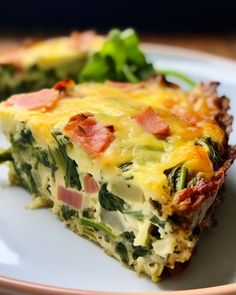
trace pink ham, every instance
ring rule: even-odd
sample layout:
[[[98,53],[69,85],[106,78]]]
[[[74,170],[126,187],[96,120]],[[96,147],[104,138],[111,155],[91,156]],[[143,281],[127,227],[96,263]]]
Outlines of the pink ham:
[[[41,110],[39,109],[47,110],[53,108],[56,104],[59,99],[59,91],[54,89],[44,89],[39,91],[30,93],[22,94],[17,94],[10,97],[5,103],[6,106],[17,106],[27,110]]]
[[[62,201],[64,203],[77,209],[81,209],[83,200],[82,194],[76,191],[71,190],[63,187],[64,186],[58,186],[57,194],[58,200]]]
[[[98,191],[98,185],[97,183],[91,174],[86,174],[83,179],[84,184],[84,188],[85,192],[90,193],[94,193]]]
[[[88,153],[97,156],[104,152],[108,148],[110,144],[114,139],[114,135],[113,134],[114,130],[113,126],[105,126],[100,122],[96,121],[94,115],[90,113],[81,113],[72,117],[71,117],[69,121],[64,128],[65,133],[73,140],[79,143],[84,149]]]
[[[163,138],[167,137],[169,135],[170,131],[169,125],[159,116],[157,112],[155,112],[153,108],[149,106],[148,108],[134,117],[137,122],[141,125],[144,130],[154,135],[159,136]]]

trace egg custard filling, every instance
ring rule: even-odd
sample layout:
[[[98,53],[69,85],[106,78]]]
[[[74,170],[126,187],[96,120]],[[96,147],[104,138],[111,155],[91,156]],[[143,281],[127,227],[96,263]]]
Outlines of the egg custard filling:
[[[85,83],[76,85],[71,81],[63,81],[56,84],[54,88],[26,94],[14,95],[0,105],[0,121],[4,132],[11,144],[10,149],[1,154],[1,161],[10,161],[10,181],[23,187],[34,197],[32,207],[47,205],[71,230],[96,242],[109,254],[128,267],[133,267],[137,273],[145,273],[155,281],[159,280],[166,272],[173,272],[190,259],[200,234],[211,214],[216,203],[218,192],[224,181],[225,175],[233,160],[230,155],[230,147],[227,142],[232,119],[226,112],[228,108],[228,98],[216,96],[216,83],[200,84],[191,91],[185,91],[176,85],[168,82],[161,75],[136,84],[107,81],[103,84],[93,83]]]

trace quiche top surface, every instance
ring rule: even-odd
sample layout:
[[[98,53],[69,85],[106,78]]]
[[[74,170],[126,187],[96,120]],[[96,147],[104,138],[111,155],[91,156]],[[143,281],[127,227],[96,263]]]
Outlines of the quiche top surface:
[[[216,98],[206,85],[200,85],[191,92],[185,91],[173,84],[169,84],[162,78],[158,77],[137,84],[121,83],[107,81],[105,84],[89,83],[75,85],[70,81],[58,83],[54,89],[46,89],[39,92],[27,94],[15,95],[0,105],[0,116],[4,126],[6,134],[16,133],[20,127],[19,121],[30,129],[39,146],[52,148],[56,146],[55,133],[63,135],[71,141],[67,148],[71,157],[78,160],[80,172],[90,172],[98,177],[104,172],[104,178],[113,179],[112,183],[119,183],[119,189],[124,190],[122,182],[141,187],[147,196],[166,204],[172,200],[172,194],[201,180],[209,180],[214,174],[216,167],[212,158],[211,145],[217,146],[218,153],[223,153],[223,145],[226,135],[214,118],[217,108],[214,102]],[[177,169],[181,169],[183,179],[176,180],[173,172]],[[138,200],[140,195],[138,190],[130,197]],[[127,195],[127,191],[119,193]]]

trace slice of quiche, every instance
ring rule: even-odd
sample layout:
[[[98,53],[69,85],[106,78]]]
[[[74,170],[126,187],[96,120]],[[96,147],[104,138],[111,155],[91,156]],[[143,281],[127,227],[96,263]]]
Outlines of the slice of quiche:
[[[57,81],[68,78],[77,80],[81,70],[87,61],[88,57],[91,53],[100,49],[104,41],[104,37],[96,35],[92,31],[84,32],[83,33],[73,32],[70,36],[66,37],[51,38],[39,41],[35,41],[29,45],[26,45],[13,50],[8,50],[0,53],[0,101],[15,93],[36,91],[45,87],[52,87]]]
[[[71,229],[79,235],[83,235],[96,242],[109,254],[128,266],[133,266],[137,273],[145,273],[155,281],[159,280],[166,272],[173,272],[190,259],[199,237],[217,202],[217,195],[224,181],[227,170],[233,162],[232,149],[228,144],[228,135],[231,130],[232,117],[227,114],[229,100],[225,97],[218,97],[216,91],[217,83],[200,84],[190,92],[184,91],[176,85],[168,82],[161,75],[137,84],[107,82],[103,84],[87,83],[76,85],[71,81],[63,81],[56,84],[54,88],[26,94],[14,95],[0,105],[0,120],[4,131],[11,144],[11,148],[1,155],[1,161],[10,160],[10,180],[23,186],[32,194],[35,206],[50,204],[54,213]]]

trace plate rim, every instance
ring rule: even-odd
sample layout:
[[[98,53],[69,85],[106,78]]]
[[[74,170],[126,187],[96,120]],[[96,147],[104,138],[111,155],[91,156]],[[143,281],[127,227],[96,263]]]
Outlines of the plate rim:
[[[159,44],[143,42],[141,46],[145,53],[152,54],[158,54],[158,53],[168,55],[173,55],[173,51],[176,56],[185,57],[186,59],[186,56],[192,58],[197,59],[200,61],[204,61],[227,67],[233,70],[236,70],[236,60],[233,59],[228,57],[224,57],[219,55],[206,52],[199,50],[192,49],[188,48],[175,46],[164,44]]]
[[[5,293],[3,294],[16,294],[20,292],[19,294],[30,295],[42,294],[53,295],[116,295],[120,294],[125,295],[147,295],[151,294],[170,295],[217,295],[234,295],[236,292],[236,283],[227,284],[216,286],[203,288],[171,291],[165,291],[149,292],[151,291],[143,292],[124,292],[102,291],[75,289],[54,286],[52,285],[42,284],[13,278],[6,276],[0,276],[0,291]],[[152,54],[165,53],[165,55],[173,55],[173,51],[176,56],[194,58],[195,60],[204,61],[220,65],[236,71],[236,61],[230,58],[192,49],[164,44],[142,42],[141,46],[146,54]]]
[[[27,281],[9,278],[9,277],[0,276],[0,291],[7,292],[3,294],[17,294],[18,292],[22,292],[18,294],[31,295],[43,294],[50,295],[116,295],[120,294],[125,295],[149,295],[151,294],[162,295],[214,295],[218,294],[227,295],[234,295],[236,290],[236,283],[224,285],[205,288],[194,289],[171,291],[159,291],[155,292],[151,291],[143,292],[135,292],[103,291],[87,290],[67,288],[60,287],[43,284],[29,282]]]

